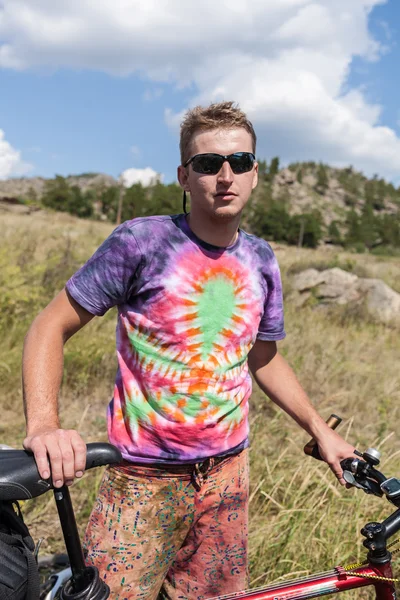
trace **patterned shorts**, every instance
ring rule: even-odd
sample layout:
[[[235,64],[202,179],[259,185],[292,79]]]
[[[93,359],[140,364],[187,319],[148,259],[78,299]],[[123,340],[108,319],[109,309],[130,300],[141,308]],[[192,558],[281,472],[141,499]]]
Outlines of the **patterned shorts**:
[[[95,506],[92,512],[85,536],[86,563],[97,567],[111,590],[111,598],[116,600],[137,599],[202,600],[245,589],[248,583],[247,564],[248,450],[228,458],[213,467],[213,458],[203,464],[174,470],[128,464],[106,470]]]

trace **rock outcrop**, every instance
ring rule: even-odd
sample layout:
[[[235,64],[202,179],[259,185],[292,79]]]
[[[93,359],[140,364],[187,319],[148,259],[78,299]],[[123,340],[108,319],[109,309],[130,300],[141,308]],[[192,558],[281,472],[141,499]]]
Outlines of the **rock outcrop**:
[[[321,304],[333,304],[345,305],[352,303],[365,306],[369,314],[378,321],[387,324],[400,324],[400,294],[393,290],[381,280],[377,279],[362,278],[339,268],[328,269],[321,271],[309,268],[293,276],[291,281],[292,289],[292,299],[298,307],[303,305],[313,296]]]
[[[46,179],[41,177],[23,178],[13,178],[0,181],[0,200],[9,197],[19,198],[40,199],[45,190]],[[90,189],[104,188],[117,185],[117,181],[111,175],[100,173],[94,173],[92,174],[84,174],[75,176],[73,175],[66,177],[67,183],[72,186],[76,185],[84,192]]]

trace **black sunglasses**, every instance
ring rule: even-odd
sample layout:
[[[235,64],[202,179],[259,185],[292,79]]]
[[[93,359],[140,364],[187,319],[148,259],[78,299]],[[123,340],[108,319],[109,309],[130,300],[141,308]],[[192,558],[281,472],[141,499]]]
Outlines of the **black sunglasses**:
[[[237,152],[230,155],[222,155],[215,153],[210,153],[198,154],[190,158],[183,166],[185,167],[192,163],[193,171],[200,174],[215,175],[220,171],[225,161],[227,160],[234,174],[240,174],[248,172],[253,168],[255,160],[255,155],[249,152]]]

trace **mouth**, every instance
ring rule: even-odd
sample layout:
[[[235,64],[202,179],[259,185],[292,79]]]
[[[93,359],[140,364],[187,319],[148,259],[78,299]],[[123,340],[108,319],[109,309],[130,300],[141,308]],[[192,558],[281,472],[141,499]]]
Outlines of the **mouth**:
[[[216,193],[214,197],[219,200],[226,201],[230,201],[237,197],[237,194],[234,193],[229,191],[225,191],[225,192]]]

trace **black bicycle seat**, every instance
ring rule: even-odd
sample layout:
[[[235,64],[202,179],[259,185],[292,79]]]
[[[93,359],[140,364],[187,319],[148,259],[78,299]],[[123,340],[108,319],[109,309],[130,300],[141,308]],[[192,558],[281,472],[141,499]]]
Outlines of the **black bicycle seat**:
[[[39,496],[44,493],[53,488],[51,479],[44,480],[40,477],[33,454],[24,450],[19,450],[8,449],[4,450],[0,450],[0,500],[7,501],[24,500]],[[89,443],[87,446],[86,469],[111,464],[116,464],[121,462],[122,458],[120,451],[115,447],[110,444],[104,443]]]

